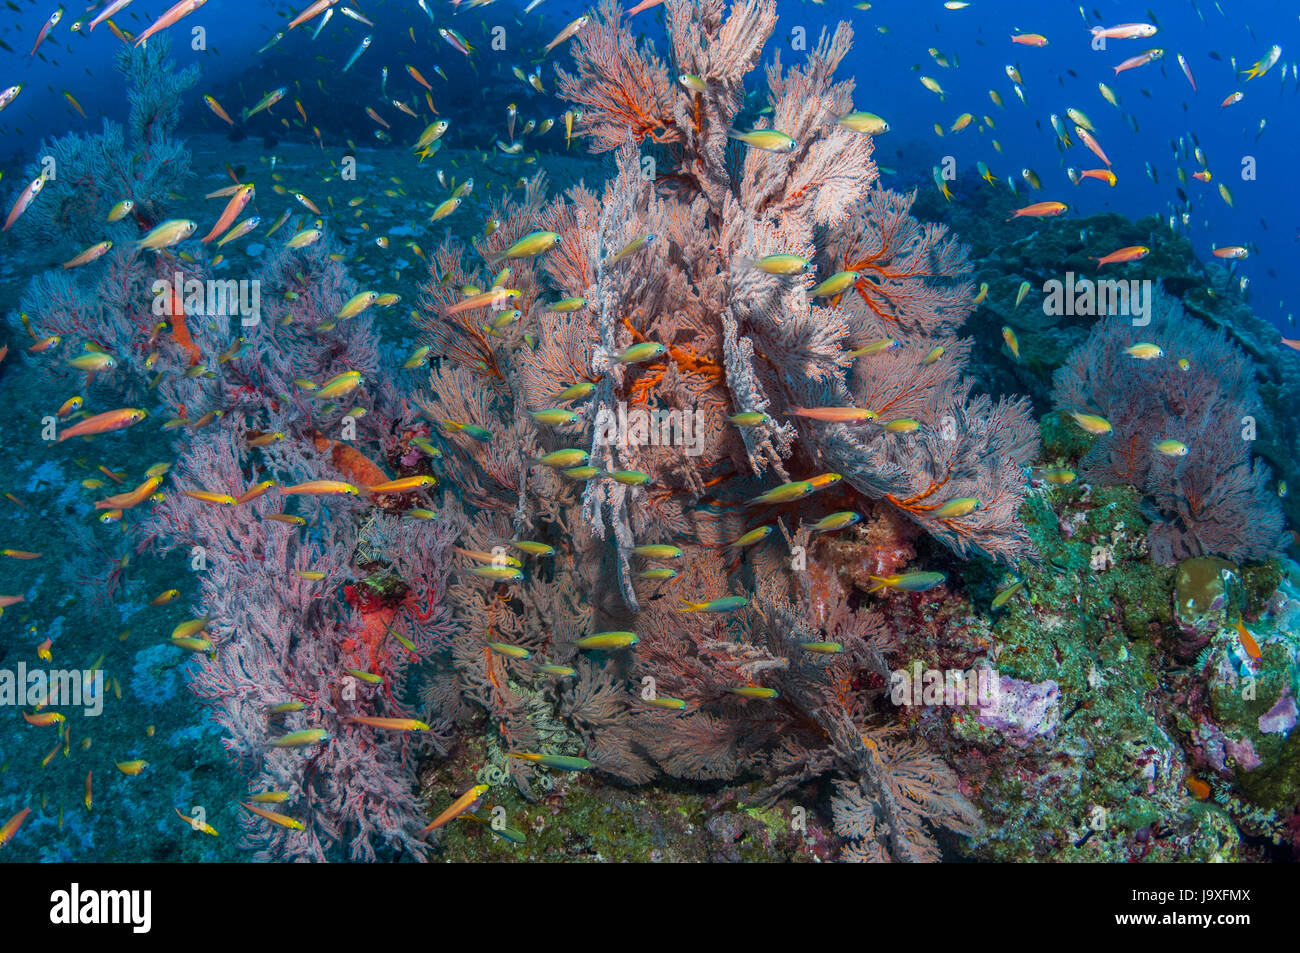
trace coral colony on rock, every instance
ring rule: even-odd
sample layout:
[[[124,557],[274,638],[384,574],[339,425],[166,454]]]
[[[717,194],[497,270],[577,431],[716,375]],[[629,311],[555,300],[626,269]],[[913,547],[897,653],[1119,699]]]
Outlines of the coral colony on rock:
[[[1245,246],[1202,264],[1179,221],[1060,216],[1062,186],[949,177],[919,142],[885,154],[887,87],[851,51],[888,34],[859,3],[826,24],[786,0],[676,0],[548,12],[533,4],[314,5],[276,20],[244,73],[201,72],[183,43],[216,9],[125,12],[118,0],[50,32],[13,31],[4,70],[109,39],[129,100],[128,121],[27,142],[4,171],[7,453],[0,581],[0,858],[11,860],[416,860],[1279,861],[1300,851],[1300,575],[1287,555],[1300,347],[1250,311],[1235,270]],[[1056,132],[1110,166],[1087,115]],[[1000,42],[1010,15],[942,4]],[[1104,27],[1083,15],[1118,48],[1155,33]],[[4,94],[4,121],[19,123],[21,85]],[[345,58],[317,76],[313,49]],[[1138,159],[1112,148],[1121,176]],[[1289,96],[1297,64],[1279,66]],[[1016,30],[1022,48],[1048,39]]]

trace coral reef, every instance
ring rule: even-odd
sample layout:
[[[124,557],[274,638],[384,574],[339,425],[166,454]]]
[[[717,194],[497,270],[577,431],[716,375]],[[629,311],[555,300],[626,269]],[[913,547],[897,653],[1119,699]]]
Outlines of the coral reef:
[[[722,2],[667,5],[673,62],[703,81],[702,93],[676,85],[654,50],[638,50],[613,3],[573,42],[577,73],[560,72],[560,90],[584,107],[579,127],[596,151],[613,151],[617,170],[600,195],[581,186],[548,203],[537,178],[522,200],[495,209],[501,229],[476,244],[487,277],[446,244],[433,256],[420,310],[427,343],[445,359],[419,404],[448,440],[447,472],[471,510],[466,550],[484,552],[521,538],[544,542],[556,551],[513,581],[458,580],[449,590],[460,630],[450,666],[425,692],[436,715],[465,718],[464,696],[488,715],[496,729],[496,768],[529,792],[539,769],[508,755],[516,749],[571,753],[574,737],[544,730],[535,688],[573,728],[594,767],[631,783],[666,774],[693,779],[766,778],[765,800],[831,775],[837,782],[837,824],[850,833],[853,859],[934,859],[936,830],[971,832],[977,820],[955,789],[956,777],[915,738],[898,737],[884,691],[892,642],[850,581],[873,541],[897,538],[901,517],[960,555],[983,553],[1008,561],[1033,552],[1016,514],[1027,488],[1023,468],[1036,452],[1037,436],[1025,402],[975,396],[961,373],[969,346],[954,333],[969,312],[972,288],[964,252],[941,226],[922,226],[909,216],[910,197],[876,191],[870,141],[833,120],[852,110],[852,84],[831,77],[852,42],[848,24],[821,38],[803,66],[767,68],[772,126],[795,141],[789,150],[746,149],[729,141],[742,107],[743,84],[776,20],[771,0],[748,0],[725,14]],[[809,274],[757,267],[772,254],[808,258],[820,273],[854,272],[837,293],[816,304]],[[457,289],[485,289],[528,321],[494,335]],[[771,483],[832,470],[806,486],[814,503],[744,502]],[[811,529],[822,504],[864,510],[868,525],[835,536]],[[634,628],[640,642],[628,653],[583,651],[581,637]],[[553,233],[553,247],[521,252],[511,247],[537,228]],[[845,423],[804,411],[838,407],[868,411]],[[571,463],[564,472],[536,461],[567,447]],[[656,542],[682,570],[654,571]],[[715,611],[688,614],[686,602],[720,600]],[[752,529],[761,531],[751,549],[731,545]]]
[[[169,56],[170,40],[164,35],[145,47],[122,46],[116,55],[116,68],[127,80],[130,110],[126,127],[105,119],[101,133],[90,135],[70,134],[42,144],[24,182],[42,174],[46,181],[39,197],[15,225],[15,235],[26,244],[40,244],[61,253],[107,239],[120,245],[162,221],[171,196],[179,192],[190,175],[190,153],[175,135],[183,94],[198,81],[198,67],[191,66],[177,73]],[[132,203],[128,214],[115,222],[107,222],[110,209],[126,199]]]
[[[95,505],[124,530],[111,544],[118,575],[131,553],[180,551],[199,581],[200,616],[172,646],[199,656],[187,683],[224,731],[226,747],[250,772],[249,795],[273,795],[278,821],[250,813],[243,817],[244,843],[265,859],[424,857],[429,845],[420,835],[417,764],[441,743],[441,724],[414,732],[356,719],[409,719],[417,700],[407,669],[446,645],[450,637],[444,601],[445,568],[458,523],[404,517],[417,498],[410,490],[373,494],[366,489],[397,475],[426,478],[412,490],[434,485],[425,457],[409,457],[412,418],[367,315],[339,317],[357,291],[328,235],[303,248],[279,247],[245,283],[258,294],[246,300],[237,282],[212,281],[207,264],[126,242],[89,266],[39,275],[23,297],[23,325],[33,336],[53,339],[51,359],[37,367],[56,386],[82,386],[87,414],[133,403],[162,422],[160,453],[176,459],[161,493],[165,465],[137,477],[139,488]],[[129,178],[137,212],[119,224],[136,238],[165,213],[169,178],[159,173],[146,187],[134,178],[154,176],[141,162],[171,162],[184,151],[169,136],[179,93],[194,77],[169,75],[158,44],[122,55],[137,83],[131,97],[131,130],[140,153],[130,159],[117,131],[106,129],[84,178],[75,182],[76,207],[50,203],[79,228],[94,228]],[[327,491],[286,490],[324,480]],[[91,371],[66,361],[94,357]],[[112,598],[117,575],[104,583],[104,597]],[[243,308],[265,295],[265,307]],[[315,735],[286,744],[304,730]],[[125,179],[100,174],[115,168]]]
[[[1126,483],[1142,488],[1160,515],[1150,529],[1153,558],[1166,565],[1192,556],[1219,555],[1237,560],[1259,559],[1282,552],[1282,516],[1276,495],[1270,491],[1268,469],[1249,455],[1262,408],[1253,384],[1251,363],[1225,336],[1185,317],[1177,301],[1157,294],[1148,326],[1118,314],[1098,322],[1085,344],[1074,352],[1054,376],[1053,403],[1064,413],[1099,414],[1111,427],[1080,462],[1081,477],[1105,484]],[[1137,344],[1154,344],[1163,354],[1154,359],[1136,357],[1128,350]]]

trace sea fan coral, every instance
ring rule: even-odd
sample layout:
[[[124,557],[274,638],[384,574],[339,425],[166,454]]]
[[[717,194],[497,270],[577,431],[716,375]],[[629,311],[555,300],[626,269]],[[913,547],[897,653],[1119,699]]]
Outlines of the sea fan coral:
[[[1102,415],[1112,426],[1080,462],[1081,477],[1103,483],[1128,483],[1141,489],[1152,503],[1156,518],[1149,531],[1153,559],[1166,565],[1192,556],[1217,555],[1239,560],[1262,559],[1283,550],[1283,518],[1276,496],[1268,490],[1269,471],[1261,461],[1251,461],[1251,445],[1262,410],[1249,360],[1225,335],[1186,317],[1179,302],[1161,293],[1155,298],[1150,326],[1135,326],[1131,319],[1114,316],[1098,323],[1087,340],[1054,375],[1053,402],[1060,412]],[[1138,359],[1130,349],[1139,344],[1154,344],[1164,353],[1156,359]]]
[[[143,48],[124,46],[117,54],[116,67],[128,80],[130,111],[125,132],[121,125],[105,120],[101,133],[90,135],[69,134],[41,145],[37,160],[28,168],[26,182],[41,174],[47,179],[41,193],[14,227],[17,236],[27,245],[42,244],[62,251],[109,239],[120,245],[161,221],[171,195],[179,192],[190,175],[190,153],[173,135],[178,122],[182,95],[198,81],[198,69],[194,65],[178,72],[168,55],[170,40],[164,35]],[[110,208],[126,199],[133,203],[129,215],[112,224],[106,221]]]
[[[852,852],[881,859],[933,859],[933,830],[969,831],[974,820],[948,773],[913,741],[891,749],[870,740],[892,723],[881,694],[890,642],[870,609],[852,609],[838,572],[814,573],[843,554],[810,527],[832,505],[890,509],[962,554],[980,551],[1009,561],[1032,551],[1016,516],[1037,437],[1025,402],[975,396],[961,374],[970,347],[954,333],[969,313],[972,288],[964,250],[942,229],[910,218],[910,198],[876,192],[871,140],[834,121],[852,110],[852,84],[831,77],[852,42],[847,23],[821,38],[801,67],[767,69],[772,127],[794,140],[788,151],[745,148],[731,141],[743,119],[744,83],[776,21],[773,1],[666,4],[674,64],[703,80],[703,93],[673,83],[666,65],[627,34],[618,5],[606,0],[596,21],[574,43],[577,73],[560,72],[560,89],[584,107],[579,125],[594,151],[614,151],[617,171],[599,194],[581,185],[547,203],[538,176],[520,200],[493,209],[502,227],[475,247],[491,275],[508,263],[509,301],[460,298],[453,288],[490,286],[446,244],[432,257],[419,320],[430,346],[443,357],[419,406],[445,438],[447,471],[476,508],[463,569],[522,538],[555,550],[513,578],[456,582],[451,595],[467,637],[452,650],[456,675],[435,682],[427,696],[445,714],[458,709],[457,683],[493,719],[498,750],[545,743],[538,725],[556,715],[575,729],[593,766],[624,781],[647,781],[654,769],[694,780],[766,777],[768,798],[829,775],[856,786],[876,821]],[[639,640],[630,653],[584,650],[584,636],[633,628]],[[833,473],[762,506],[747,501],[772,483],[829,470]],[[836,292],[814,298],[804,261],[824,272],[854,271]],[[482,313],[517,307],[527,320],[497,336],[482,331]],[[527,795],[534,778],[503,762]],[[491,647],[493,642],[528,648],[527,660]],[[912,776],[933,785],[934,795],[918,796]],[[836,422],[836,409],[855,408],[855,420]],[[757,529],[750,549],[730,544]],[[539,688],[551,715],[534,705]],[[546,465],[559,450],[567,465]]]

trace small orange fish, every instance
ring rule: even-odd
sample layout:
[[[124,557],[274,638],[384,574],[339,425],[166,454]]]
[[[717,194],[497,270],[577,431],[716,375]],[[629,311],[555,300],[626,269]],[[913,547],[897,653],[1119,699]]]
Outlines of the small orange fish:
[[[865,408],[849,407],[827,407],[807,408],[793,407],[788,414],[792,416],[798,416],[825,422],[850,422],[874,419],[878,416],[876,412]]]
[[[97,414],[84,419],[73,426],[62,431],[56,441],[61,442],[74,436],[90,436],[125,429],[143,420],[147,415],[145,410],[137,408],[125,408]]]
[[[418,83],[425,87],[426,90],[432,91],[432,87],[416,68],[410,65],[406,65],[405,69]]]
[[[431,476],[421,475],[394,480],[366,487],[367,491],[372,494],[392,494],[416,491],[422,489],[431,488],[437,485],[437,479]]]
[[[238,504],[242,504],[258,498],[267,492],[268,490],[276,485],[276,481],[268,479],[260,482],[252,486],[237,498],[235,502]]]
[[[1120,73],[1124,71],[1140,67],[1162,57],[1164,52],[1162,49],[1153,49],[1125,60],[1120,65],[1113,67],[1116,77]]]
[[[1209,785],[1199,779],[1192,777],[1188,777],[1185,782],[1188,791],[1195,797],[1200,800],[1204,800],[1208,799],[1211,793],[1211,789]]]
[[[353,716],[348,719],[354,723],[391,730],[408,731],[424,731],[429,730],[429,725],[419,720],[406,718],[394,718],[363,716]]]
[[[1127,246],[1100,258],[1094,258],[1098,263],[1098,268],[1111,263],[1125,263],[1143,259],[1151,252],[1147,246]]]
[[[25,807],[8,820],[0,829],[0,846],[2,846],[12,839],[24,822],[30,811],[30,807]]]
[[[1082,126],[1076,125],[1075,130],[1076,134],[1086,147],[1091,151],[1108,167],[1112,164],[1096,139]]]
[[[1049,201],[1032,204],[1013,211],[1011,218],[1006,221],[1021,217],[1053,217],[1061,214],[1067,210],[1068,206],[1064,203]]]
[[[0,549],[0,555],[15,559],[26,560],[32,560],[40,558],[42,554],[38,552],[32,552],[5,548],[7,549]]]
[[[359,496],[359,491],[356,486],[342,481],[326,480],[313,480],[294,485],[281,487],[281,492],[287,495],[304,494],[308,495],[345,494]]]
[[[490,787],[486,784],[480,784],[472,787],[458,798],[435,818],[429,825],[422,829],[421,834],[426,834],[444,825],[469,810]]]
[[[1262,655],[1261,651],[1257,643],[1251,634],[1247,629],[1241,619],[1237,619],[1232,625],[1238,634],[1240,643],[1248,656],[1253,660],[1259,660]]]
[[[36,714],[30,714],[24,711],[23,716],[27,723],[39,727],[47,726],[60,723],[65,721],[65,716],[57,712],[43,712]]]
[[[1117,182],[1117,175],[1108,169],[1089,169],[1079,172],[1080,178],[1092,178],[1107,182],[1109,186],[1114,187]]]
[[[201,831],[211,836],[219,836],[217,831],[205,822],[200,822],[196,819],[186,815],[179,810],[174,808],[176,815],[194,830]]]
[[[94,503],[94,509],[126,509],[133,508],[146,500],[157,488],[161,483],[161,477],[150,477],[132,490],[124,493],[114,495]]]
[[[245,802],[240,802],[241,806],[253,813],[273,823],[291,830],[305,830],[304,826],[301,822],[294,818],[258,807]]]
[[[192,498],[205,503],[219,505],[235,505],[236,501],[233,496],[203,490],[193,491],[182,491],[182,495]]]
[[[209,94],[205,94],[202,98],[212,112],[221,119],[233,128],[235,124],[226,111],[213,96]]]
[[[1042,34],[1019,34],[1011,35],[1011,41],[1017,44],[1035,47],[1043,47],[1048,45],[1048,39]]]

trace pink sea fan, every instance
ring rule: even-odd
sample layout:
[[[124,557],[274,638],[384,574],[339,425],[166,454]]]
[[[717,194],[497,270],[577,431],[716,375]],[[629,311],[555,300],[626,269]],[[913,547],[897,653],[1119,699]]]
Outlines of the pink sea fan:
[[[1079,462],[1082,478],[1102,483],[1130,483],[1146,493],[1156,517],[1149,531],[1153,559],[1165,564],[1200,555],[1221,555],[1237,560],[1262,559],[1282,551],[1283,519],[1276,496],[1268,490],[1269,472],[1263,462],[1251,460],[1250,445],[1261,409],[1249,360],[1226,336],[1186,317],[1177,301],[1161,293],[1154,299],[1150,326],[1135,326],[1130,319],[1117,316],[1098,322],[1087,340],[1054,375],[1053,403],[1063,414],[1075,412],[1097,414],[1109,421],[1111,428]],[[1157,344],[1165,355],[1155,360],[1135,360],[1125,349],[1139,343]],[[1159,452],[1156,445],[1174,441],[1172,453]]]

